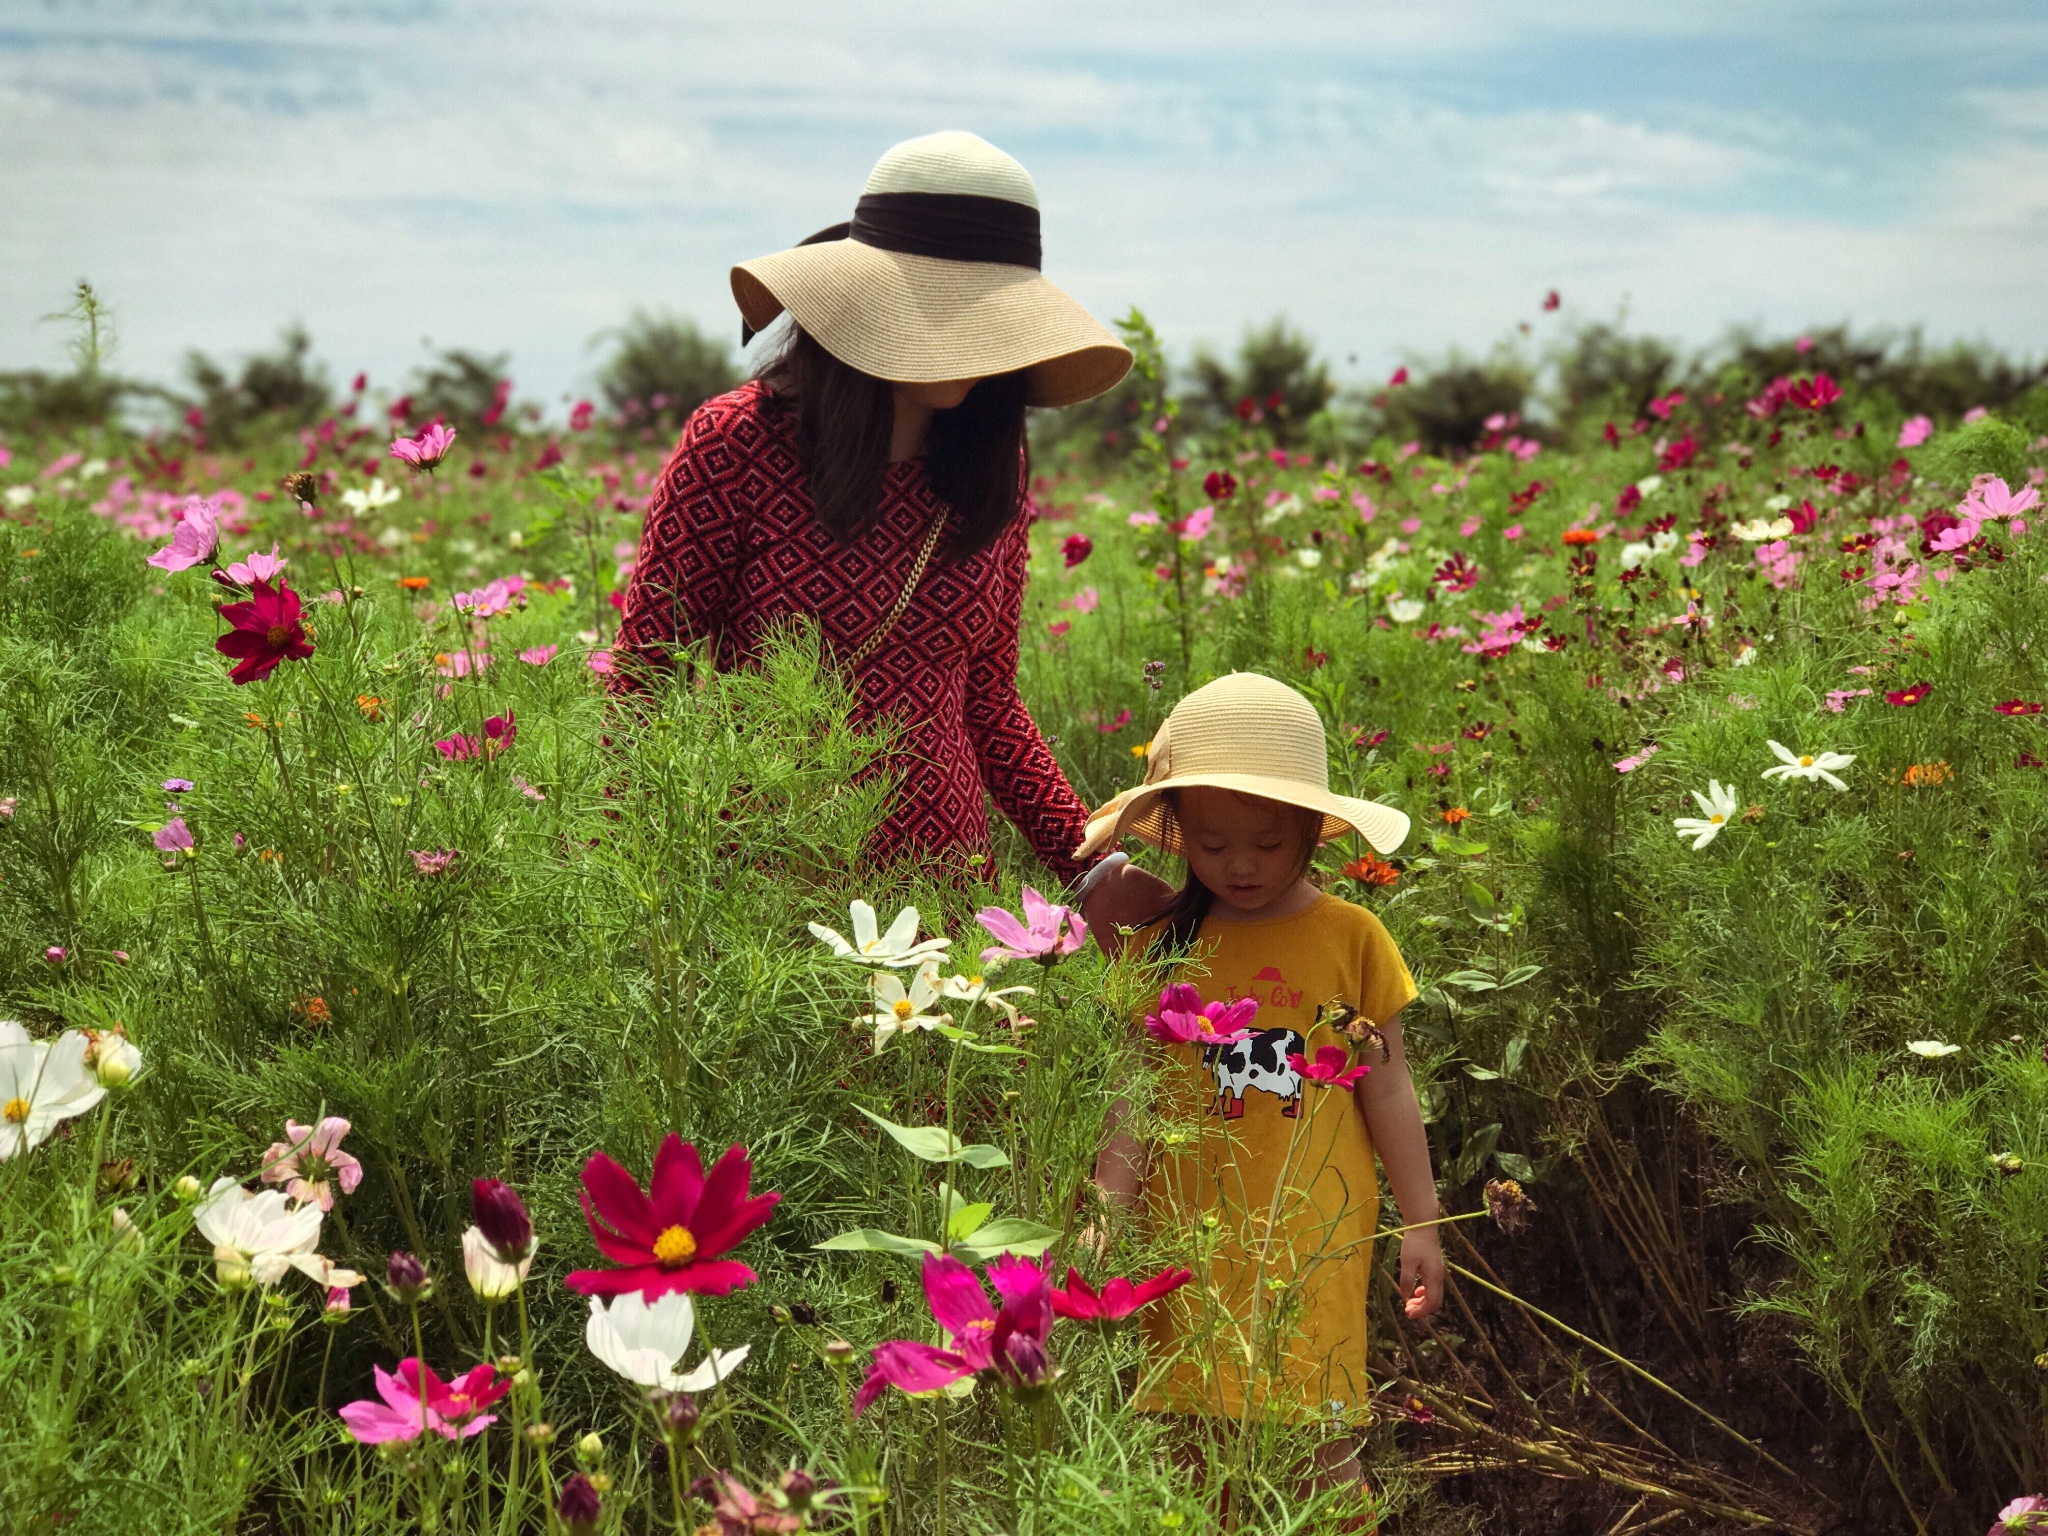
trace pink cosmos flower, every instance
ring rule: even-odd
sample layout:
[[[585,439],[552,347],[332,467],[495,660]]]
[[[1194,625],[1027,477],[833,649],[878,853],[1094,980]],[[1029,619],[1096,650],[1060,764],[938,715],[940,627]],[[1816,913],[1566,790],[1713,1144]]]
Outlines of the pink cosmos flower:
[[[450,653],[437,653],[435,659],[437,671],[441,676],[459,678],[468,676],[475,672],[479,673],[490,666],[494,659],[490,654],[463,649]]]
[[[1638,752],[1624,758],[1613,765],[1618,773],[1626,774],[1634,771],[1642,766],[1660,749],[1658,745],[1653,743],[1643,748]]]
[[[1344,1048],[1334,1045],[1324,1045],[1318,1049],[1315,1060],[1311,1062],[1301,1052],[1290,1053],[1288,1060],[1290,1065],[1303,1080],[1338,1089],[1349,1089],[1370,1072],[1369,1063],[1347,1068],[1349,1054]]]
[[[182,793],[191,791],[194,787],[193,781],[180,777],[172,777],[163,781],[161,786],[166,793]]]
[[[261,1182],[287,1185],[287,1194],[300,1203],[318,1205],[324,1212],[333,1210],[335,1183],[346,1193],[358,1188],[363,1176],[361,1164],[355,1157],[340,1150],[340,1144],[352,1128],[349,1119],[330,1115],[311,1127],[287,1120],[287,1140],[272,1144],[265,1155]]]
[[[286,563],[278,554],[279,547],[274,541],[272,549],[267,555],[259,551],[252,551],[245,560],[232,563],[216,574],[235,585],[249,587],[257,581],[273,582],[284,569]]]
[[[930,1312],[947,1336],[945,1349],[914,1340],[889,1340],[874,1349],[872,1370],[854,1398],[855,1415],[863,1413],[892,1385],[911,1395],[928,1395],[983,1371],[991,1372],[1017,1390],[1029,1392],[1044,1387],[1052,1372],[1045,1347],[1054,1316],[1049,1279],[1034,1261],[1005,1255],[986,1268],[1001,1299],[1001,1307],[992,1309],[982,1285],[970,1268],[950,1255],[927,1254],[923,1261],[923,1283]]]
[[[1212,528],[1215,515],[1213,506],[1205,505],[1195,509],[1185,518],[1175,523],[1174,529],[1182,539],[1190,542],[1202,540]]]
[[[1157,512],[1149,509],[1130,513],[1126,519],[1127,525],[1133,527],[1145,527],[1160,526],[1161,518]]]
[[[1111,720],[1098,724],[1098,732],[1105,734],[1112,734],[1118,731],[1130,721],[1132,717],[1130,709],[1121,709]]]
[[[416,469],[432,470],[444,458],[456,437],[456,431],[437,421],[425,429],[415,438],[395,440],[389,448],[390,455],[400,459]]]
[[[459,857],[459,850],[443,850],[427,851],[414,849],[408,852],[415,865],[416,873],[423,878],[440,877]]]
[[[482,1412],[510,1391],[510,1378],[499,1379],[494,1366],[481,1363],[451,1382],[446,1382],[414,1356],[401,1361],[395,1373],[388,1373],[380,1366],[372,1368],[380,1401],[365,1399],[347,1404],[337,1410],[353,1438],[364,1445],[414,1440],[427,1428],[451,1440],[472,1438],[496,1420],[494,1415]]]
[[[1129,1278],[1119,1277],[1108,1280],[1098,1293],[1070,1266],[1065,1287],[1050,1290],[1050,1303],[1056,1316],[1082,1321],[1111,1324],[1123,1321],[1140,1308],[1190,1282],[1193,1272],[1185,1268],[1170,1268],[1136,1286]]]
[[[993,907],[977,911],[976,920],[998,943],[982,951],[981,960],[986,964],[1011,959],[1033,959],[1049,966],[1079,949],[1087,936],[1087,926],[1080,916],[1065,906],[1051,904],[1035,889],[1026,885],[1022,893],[1025,917],[1022,921],[1005,909]]]
[[[1086,614],[1094,612],[1100,604],[1099,590],[1091,586],[1082,589],[1072,597],[1066,600],[1063,605],[1079,613]]]
[[[554,644],[550,643],[529,648],[520,652],[517,659],[521,662],[536,667],[544,666],[557,655],[558,647]]]
[[[1173,983],[1161,992],[1157,1014],[1148,1014],[1144,1024],[1149,1035],[1165,1044],[1227,1045],[1245,1038],[1252,1032],[1248,1026],[1259,1008],[1255,999],[1245,998],[1233,1002],[1219,1001],[1204,1003],[1196,987],[1188,983]]]
[[[180,571],[211,559],[219,544],[219,505],[217,500],[209,500],[195,495],[188,498],[183,510],[173,510],[172,542],[147,558],[147,565],[169,572]]]
[[[153,843],[160,852],[170,853],[191,850],[196,846],[193,835],[182,817],[174,817],[153,835]]]
[[[1896,447],[1903,449],[1918,447],[1927,442],[1934,432],[1934,423],[1927,415],[1914,415],[1902,423],[1896,441]]]
[[[2012,1533],[2032,1531],[2048,1531],[2048,1496],[2023,1496],[2008,1503],[1999,1513],[1986,1536],[2008,1536]]]
[[[588,662],[589,670],[601,675],[609,674],[614,670],[612,652],[608,650],[599,650],[589,653]]]
[[[1841,714],[1848,704],[1857,698],[1872,695],[1872,690],[1868,688],[1830,690],[1825,694],[1824,707],[1831,713]]]

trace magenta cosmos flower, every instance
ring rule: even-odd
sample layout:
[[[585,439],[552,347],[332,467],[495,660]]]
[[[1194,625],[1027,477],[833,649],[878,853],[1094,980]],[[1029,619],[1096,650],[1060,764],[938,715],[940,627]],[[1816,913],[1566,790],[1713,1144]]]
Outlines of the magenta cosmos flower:
[[[1052,1289],[1049,1294],[1050,1304],[1058,1317],[1098,1323],[1115,1323],[1123,1321],[1140,1308],[1188,1283],[1193,1278],[1191,1269],[1171,1268],[1137,1285],[1124,1276],[1108,1280],[1098,1293],[1070,1266],[1065,1287]]]
[[[439,422],[427,426],[416,438],[401,438],[391,443],[389,453],[416,469],[432,470],[445,457],[457,434],[453,429]]]
[[[749,1195],[752,1166],[744,1147],[733,1145],[706,1175],[695,1146],[671,1132],[660,1145],[646,1192],[626,1169],[602,1152],[590,1157],[583,1174],[583,1207],[594,1242],[619,1268],[573,1271],[564,1282],[571,1290],[590,1297],[637,1293],[649,1300],[677,1291],[721,1296],[758,1278],[748,1265],[721,1257],[769,1219],[780,1194]]]
[[[272,1144],[265,1155],[261,1182],[287,1185],[287,1194],[302,1204],[314,1204],[324,1211],[333,1210],[335,1183],[343,1193],[357,1189],[364,1175],[358,1159],[340,1150],[340,1144],[352,1128],[349,1119],[330,1115],[311,1127],[287,1120],[287,1140]]]
[[[1145,1027],[1151,1037],[1165,1044],[1229,1045],[1250,1035],[1249,1023],[1259,1010],[1257,1001],[1249,998],[1231,1002],[1216,1001],[1205,1004],[1193,984],[1175,983],[1161,991],[1158,1013],[1146,1016]]]
[[[1045,1346],[1054,1314],[1050,1281],[1034,1261],[1005,1255],[986,1270],[1001,1299],[1000,1308],[991,1308],[981,1282],[969,1267],[950,1255],[926,1254],[923,1263],[923,1283],[930,1311],[946,1335],[947,1348],[912,1340],[891,1340],[874,1348],[872,1369],[853,1401],[856,1415],[864,1412],[890,1385],[914,1396],[934,1393],[970,1376],[989,1371],[1022,1392],[1044,1387],[1052,1374]]]
[[[451,1440],[473,1437],[495,1421],[495,1415],[483,1411],[504,1396],[511,1386],[509,1378],[500,1379],[492,1364],[479,1364],[452,1382],[444,1381],[414,1356],[401,1361],[393,1374],[375,1366],[374,1378],[381,1401],[366,1399],[346,1404],[337,1411],[355,1440],[365,1445],[414,1440],[427,1428]]]
[[[153,835],[153,844],[159,851],[169,853],[194,850],[195,840],[183,817],[174,817]]]
[[[172,542],[147,558],[147,565],[169,572],[180,571],[209,560],[213,555],[219,543],[218,503],[195,495],[188,499],[172,531]]]
[[[1347,1089],[1369,1074],[1370,1066],[1363,1064],[1347,1069],[1350,1054],[1340,1046],[1326,1045],[1319,1048],[1313,1062],[1300,1053],[1290,1053],[1288,1063],[1303,1080],[1334,1088]]]
[[[1086,923],[1066,906],[1049,903],[1036,889],[1026,886],[1023,890],[1024,920],[1002,908],[984,908],[976,914],[977,922],[999,942],[981,952],[984,964],[1011,959],[1033,959],[1049,965],[1079,949],[1087,935]]]
[[[267,678],[282,660],[303,660],[314,654],[314,646],[301,621],[300,595],[281,583],[274,589],[267,581],[253,581],[250,600],[224,605],[218,612],[233,628],[215,642],[220,654],[240,659],[230,673],[231,682],[242,685]]]

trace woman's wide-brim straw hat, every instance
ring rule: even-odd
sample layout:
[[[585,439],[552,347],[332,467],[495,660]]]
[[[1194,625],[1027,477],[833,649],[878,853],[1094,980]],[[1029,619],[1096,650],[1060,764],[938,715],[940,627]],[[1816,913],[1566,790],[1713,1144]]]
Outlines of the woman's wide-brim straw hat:
[[[833,356],[864,373],[893,382],[940,382],[1028,371],[1028,403],[1041,406],[1071,405],[1103,393],[1120,381],[1132,363],[1131,351],[1069,295],[1042,275],[1039,206],[1034,182],[1018,162],[973,134],[955,131],[909,140],[890,149],[875,166],[850,222],[822,231],[797,247],[739,264],[730,272],[733,292],[744,319],[743,342],[785,311]]]
[[[1379,802],[1335,794],[1329,789],[1327,748],[1323,724],[1313,704],[1290,686],[1260,674],[1234,673],[1213,681],[1182,699],[1149,744],[1145,782],[1118,795],[1091,816],[1076,858],[1089,859],[1131,835],[1173,854],[1184,853],[1165,793],[1182,788],[1216,787],[1321,812],[1323,842],[1355,831],[1381,854],[1392,853],[1405,840],[1411,821],[1404,812]]]

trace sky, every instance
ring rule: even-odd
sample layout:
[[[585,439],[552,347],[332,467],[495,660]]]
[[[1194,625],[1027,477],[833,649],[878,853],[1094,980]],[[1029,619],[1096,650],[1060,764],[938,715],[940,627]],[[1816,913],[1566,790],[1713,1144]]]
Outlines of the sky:
[[[1740,324],[1781,332],[1832,323],[1989,342],[2022,357],[2048,352],[2048,9],[2035,0],[1951,0],[1946,4],[1430,0],[1426,3],[877,0],[0,0],[0,369],[62,366],[65,328],[44,320],[86,276],[114,311],[120,371],[169,383],[192,347],[235,362],[301,321],[335,372],[393,387],[441,346],[508,353],[522,397],[588,392],[607,332],[637,308],[680,312],[738,340],[727,269],[848,216],[871,164],[896,140],[947,127],[977,131],[1027,165],[1044,206],[1047,272],[1106,320],[1140,306],[1180,356],[1280,315],[1308,333],[1344,378],[1371,379],[1404,362],[1483,352],[1527,321],[1539,346],[1560,327],[1599,319],[1697,346]]]

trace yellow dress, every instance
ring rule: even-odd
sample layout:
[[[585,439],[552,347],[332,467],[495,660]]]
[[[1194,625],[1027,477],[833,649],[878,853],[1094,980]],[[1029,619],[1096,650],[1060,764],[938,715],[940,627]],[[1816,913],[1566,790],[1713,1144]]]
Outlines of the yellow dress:
[[[1390,1020],[1417,992],[1392,938],[1370,912],[1326,894],[1297,914],[1275,920],[1206,921],[1175,979],[1193,983],[1205,1000],[1255,998],[1254,1034],[1233,1047],[1151,1046],[1156,1082],[1147,1205],[1157,1234],[1183,1253],[1198,1280],[1144,1311],[1148,1369],[1136,1406],[1147,1410],[1233,1418],[1270,1412],[1289,1422],[1354,1420],[1369,1399],[1366,1296],[1379,1207],[1374,1148],[1353,1092],[1303,1081],[1287,1061],[1294,1052],[1313,1062],[1319,1046],[1348,1044],[1318,1013],[1325,1003],[1342,1000],[1375,1024]],[[1379,1054],[1368,1046],[1360,1060],[1377,1064]],[[1201,1286],[1205,1253],[1211,1284]]]

